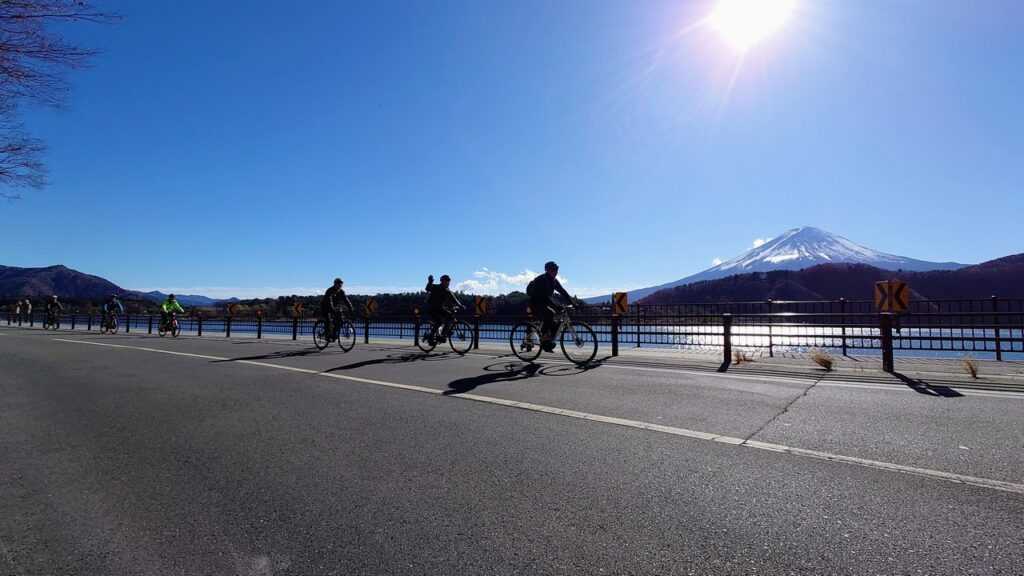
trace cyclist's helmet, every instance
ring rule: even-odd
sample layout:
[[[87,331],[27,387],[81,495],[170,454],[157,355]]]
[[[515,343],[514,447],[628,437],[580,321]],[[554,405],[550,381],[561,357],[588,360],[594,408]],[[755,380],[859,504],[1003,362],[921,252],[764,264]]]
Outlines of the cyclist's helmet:
[[[545,271],[556,270],[559,268],[558,264],[553,261],[549,261],[545,263],[544,267]]]
[[[58,299],[58,296],[55,294],[51,296],[51,299],[55,301]]]
[[[341,278],[335,278],[333,282],[334,286],[338,286],[344,283],[343,282]]]
[[[175,300],[176,298],[174,294],[173,293],[168,295],[168,300]]]
[[[446,274],[441,276],[440,281],[443,282],[449,281],[451,280],[449,275]]]

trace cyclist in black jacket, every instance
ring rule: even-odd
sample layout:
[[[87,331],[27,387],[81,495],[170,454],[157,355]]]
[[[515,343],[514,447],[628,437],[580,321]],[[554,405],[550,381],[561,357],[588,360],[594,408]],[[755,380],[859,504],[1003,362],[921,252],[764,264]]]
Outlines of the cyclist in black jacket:
[[[560,267],[554,261],[550,261],[545,264],[545,273],[538,276],[527,285],[527,293],[530,299],[530,306],[533,313],[540,316],[543,320],[542,331],[542,349],[549,352],[553,351],[555,344],[552,340],[556,328],[554,318],[556,313],[562,310],[562,306],[552,301],[552,297],[556,291],[565,298],[567,302],[573,302],[572,298],[556,278]]]
[[[430,274],[425,290],[428,294],[427,301],[427,308],[433,325],[432,332],[429,338],[433,340],[437,338],[437,330],[447,322],[454,314],[455,310],[463,308],[462,304],[450,289],[450,277],[442,274],[439,285],[434,283],[434,277]],[[448,335],[441,333],[439,340],[443,343]]]
[[[327,289],[321,301],[321,316],[324,318],[327,338],[328,341],[334,341],[335,330],[335,326],[340,325],[339,309],[343,305],[349,314],[352,314],[353,306],[350,300],[347,296],[342,288],[344,282],[339,278],[335,278],[332,286]]]

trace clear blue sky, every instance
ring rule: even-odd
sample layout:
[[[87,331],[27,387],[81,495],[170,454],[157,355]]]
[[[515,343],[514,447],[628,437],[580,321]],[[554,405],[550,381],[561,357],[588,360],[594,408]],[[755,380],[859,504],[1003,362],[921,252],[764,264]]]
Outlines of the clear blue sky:
[[[740,57],[715,31],[700,26],[680,33],[712,11],[713,1],[517,1],[401,2],[111,2],[126,19],[116,26],[78,26],[67,34],[104,51],[91,69],[73,73],[74,90],[68,110],[28,109],[27,126],[49,142],[50,187],[1,206],[0,263],[19,266],[66,265],[108,278],[127,288],[157,288],[246,295],[321,289],[338,274],[356,291],[421,287],[427,274],[450,273],[457,283],[484,269],[514,277],[556,258],[571,290],[584,294],[656,284],[686,276],[748,249],[753,241],[799,225],[816,225],[877,249],[923,259],[975,262],[1023,251],[1024,179],[1024,33],[1024,3],[1015,1],[801,1],[786,27]]]

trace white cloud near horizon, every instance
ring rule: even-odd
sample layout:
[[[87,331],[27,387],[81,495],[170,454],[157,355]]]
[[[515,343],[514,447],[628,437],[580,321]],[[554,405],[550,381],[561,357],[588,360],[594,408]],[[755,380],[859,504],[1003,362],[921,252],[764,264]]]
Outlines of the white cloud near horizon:
[[[720,265],[724,262],[721,258],[717,257],[711,261],[712,266],[716,266]]]
[[[527,284],[540,273],[527,269],[517,273],[508,273],[497,271],[484,267],[472,273],[473,278],[454,284],[455,290],[478,295],[489,295],[494,296],[508,293],[514,291],[525,291]],[[630,290],[640,288],[641,286],[626,286],[613,288],[601,287],[589,287],[575,286],[566,277],[559,275],[558,279],[570,294],[583,298],[606,295],[618,290]]]
[[[772,239],[768,238],[755,238],[752,243],[752,247],[756,249],[760,247]]]

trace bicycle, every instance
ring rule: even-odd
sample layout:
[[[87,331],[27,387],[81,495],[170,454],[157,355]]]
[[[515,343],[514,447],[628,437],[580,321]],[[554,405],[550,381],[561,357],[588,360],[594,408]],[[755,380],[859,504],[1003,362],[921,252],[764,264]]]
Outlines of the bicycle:
[[[58,313],[52,312],[47,312],[44,320],[43,327],[44,330],[50,330],[48,329],[56,330],[60,330],[60,318]]]
[[[557,328],[551,341],[559,341],[564,355],[571,362],[578,365],[585,365],[592,361],[597,352],[597,340],[595,332],[589,325],[581,321],[573,322],[570,315],[573,305],[563,306],[556,318]],[[514,355],[525,362],[534,362],[542,351],[542,320],[532,320],[517,323],[513,326],[510,336],[510,344]]]
[[[314,344],[317,349],[321,351],[325,349],[329,344],[331,340],[336,340],[340,348],[345,352],[351,351],[355,345],[356,335],[356,330],[355,325],[342,314],[338,313],[336,321],[332,322],[333,326],[333,333],[332,338],[328,338],[326,327],[326,320],[322,317],[317,319],[314,325],[313,332]]]
[[[172,312],[168,315],[166,319],[161,319],[158,328],[158,333],[160,337],[164,337],[168,334],[176,338],[180,332],[180,326],[176,314]]]
[[[116,313],[104,312],[100,330],[102,334],[117,334],[119,327],[118,321]]]
[[[453,351],[460,355],[465,355],[473,345],[473,328],[468,322],[458,319],[453,312],[442,325],[438,326],[431,320],[422,320],[417,323],[414,333],[417,347],[424,352],[428,353],[434,350],[439,341],[447,340]]]

